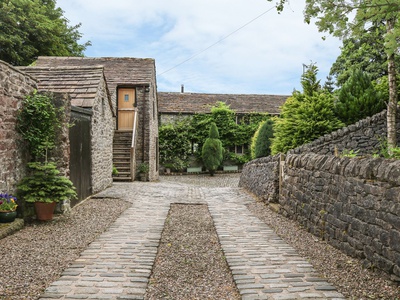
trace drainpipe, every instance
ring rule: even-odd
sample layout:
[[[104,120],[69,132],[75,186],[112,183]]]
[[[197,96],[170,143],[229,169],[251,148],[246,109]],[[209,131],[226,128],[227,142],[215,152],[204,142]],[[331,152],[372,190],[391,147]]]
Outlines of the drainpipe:
[[[145,111],[146,103],[146,97],[145,99],[146,92],[146,88],[143,84],[142,94],[143,92],[143,116],[142,133],[142,163],[146,162],[145,161],[145,120],[146,120],[145,116],[146,110]]]

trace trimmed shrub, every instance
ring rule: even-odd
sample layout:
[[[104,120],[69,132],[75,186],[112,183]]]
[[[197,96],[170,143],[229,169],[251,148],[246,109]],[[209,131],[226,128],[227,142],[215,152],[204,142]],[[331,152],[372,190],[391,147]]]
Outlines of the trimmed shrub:
[[[271,153],[271,140],[273,136],[273,124],[272,120],[267,120],[260,125],[257,136],[255,140],[254,151],[254,158],[257,158],[269,156]]]
[[[203,146],[202,151],[202,156],[203,162],[205,166],[209,171],[211,176],[213,176],[215,172],[222,162],[223,158],[223,150],[221,141],[219,140],[219,136],[218,129],[215,123],[212,123],[210,129],[209,136],[206,140]]]

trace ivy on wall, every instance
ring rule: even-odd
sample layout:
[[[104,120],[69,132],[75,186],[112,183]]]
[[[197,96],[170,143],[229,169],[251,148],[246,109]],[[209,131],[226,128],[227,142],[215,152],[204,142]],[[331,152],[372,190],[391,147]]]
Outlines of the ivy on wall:
[[[180,170],[188,166],[190,162],[190,158],[194,156],[197,160],[201,162],[201,150],[205,141],[209,135],[209,129],[212,123],[215,123],[218,128],[221,142],[224,149],[224,157],[223,162],[231,161],[236,164],[241,164],[245,163],[251,159],[249,147],[244,150],[243,154],[236,154],[234,150],[235,146],[247,146],[251,144],[251,140],[260,123],[270,118],[267,114],[255,113],[239,116],[223,102],[218,102],[211,108],[210,113],[200,113],[159,127],[160,162],[164,167],[168,167],[176,170]]]

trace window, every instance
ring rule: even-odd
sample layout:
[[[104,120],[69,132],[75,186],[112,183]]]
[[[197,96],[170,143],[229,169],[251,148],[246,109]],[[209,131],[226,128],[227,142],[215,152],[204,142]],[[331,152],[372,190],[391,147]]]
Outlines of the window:
[[[129,94],[125,94],[124,96],[124,100],[125,102],[129,102]]]

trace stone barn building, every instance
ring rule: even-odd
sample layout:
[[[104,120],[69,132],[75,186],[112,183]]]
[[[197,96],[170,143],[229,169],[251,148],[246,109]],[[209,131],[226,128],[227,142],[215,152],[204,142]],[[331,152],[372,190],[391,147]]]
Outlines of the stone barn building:
[[[71,106],[71,126],[69,132],[69,161],[70,177],[77,189],[79,201],[112,185],[113,149],[114,124],[115,115],[104,74],[104,69],[101,65],[92,67],[24,67],[18,68],[38,80],[38,90],[68,94]]]
[[[29,71],[34,73],[32,69],[55,68],[87,68],[103,72],[105,85],[104,92],[110,99],[102,99],[101,106],[108,105],[114,118],[114,128],[113,163],[119,173],[113,180],[133,181],[137,175],[139,165],[143,163],[148,164],[149,168],[148,180],[153,181],[158,179],[158,112],[155,63],[154,59],[124,58],[52,57],[39,57],[35,66]],[[79,83],[71,82],[70,94],[73,99],[76,93],[82,92],[86,88],[87,94],[94,96],[97,92],[90,87],[91,78],[75,78]],[[101,132],[104,127],[108,128],[110,122],[106,121],[107,125],[92,122],[92,132],[97,130]],[[90,101],[77,97],[75,102],[79,107],[86,108],[81,105],[89,105]],[[109,142],[101,146],[107,147],[104,159],[109,160]],[[106,174],[111,174],[112,170],[108,169]],[[75,84],[77,89],[72,88]]]

